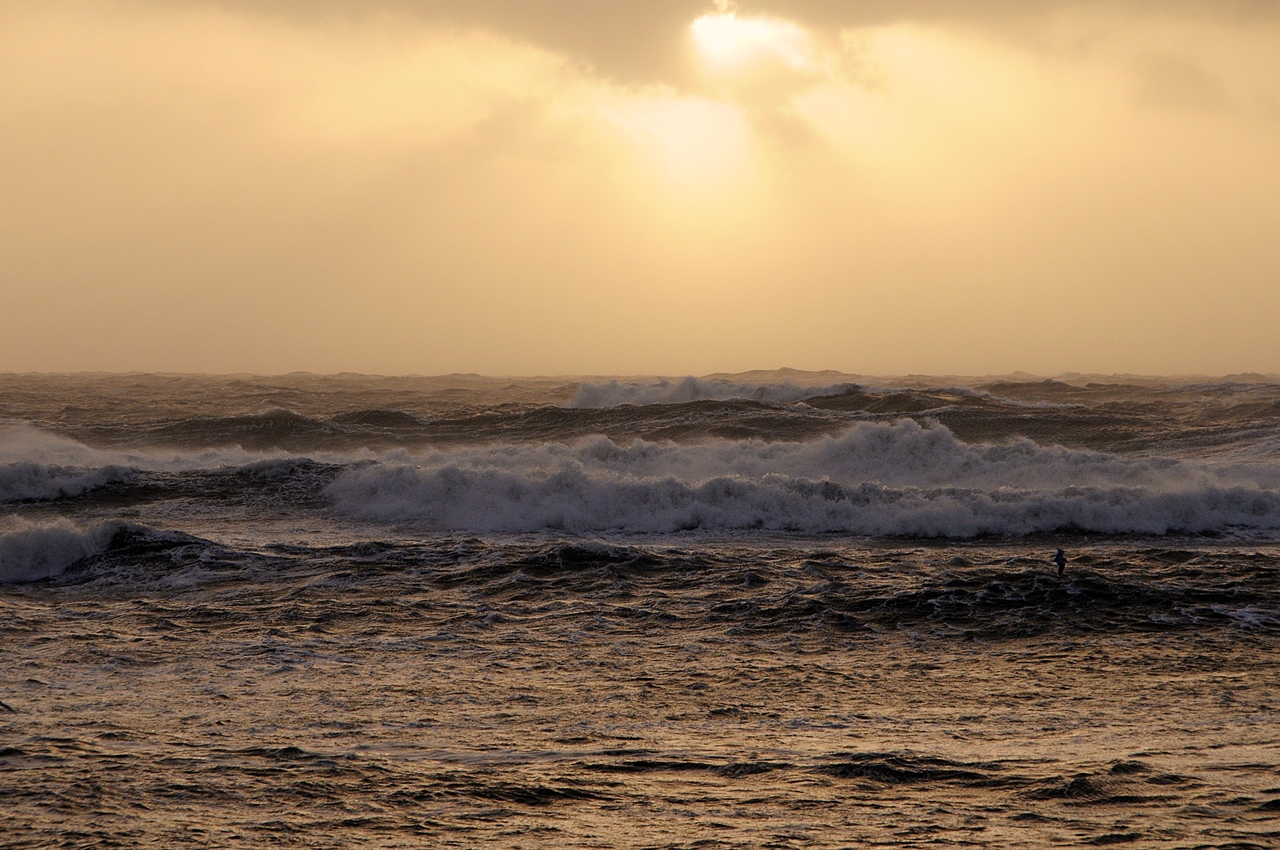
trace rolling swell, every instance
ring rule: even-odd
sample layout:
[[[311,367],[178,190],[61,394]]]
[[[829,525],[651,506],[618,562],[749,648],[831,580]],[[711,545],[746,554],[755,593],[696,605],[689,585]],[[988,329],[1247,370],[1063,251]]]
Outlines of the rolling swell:
[[[705,542],[690,549],[575,541],[531,548],[525,545],[444,542],[440,545],[361,544],[329,550],[281,552],[298,562],[324,562],[356,576],[423,584],[467,598],[477,622],[520,621],[569,601],[584,624],[606,621],[626,627],[701,630],[740,635],[811,633],[868,636],[903,631],[953,638],[962,636],[994,639],[1063,632],[1071,634],[1213,630],[1280,635],[1280,603],[1275,592],[1280,566],[1275,556],[1210,550],[1198,552],[1162,548],[1074,552],[1066,577],[1058,578],[1052,565],[1007,546],[999,563],[973,563],[945,548],[931,552],[864,549],[828,551],[783,548],[767,553],[729,541]],[[287,570],[282,560],[273,569]]]
[[[1195,385],[1188,386],[1096,383],[1080,386],[1051,380],[1030,382],[995,382],[976,386],[935,389],[853,387],[834,394],[808,398],[807,407],[861,417],[925,416],[944,425],[966,441],[987,442],[1022,437],[1041,443],[1110,452],[1150,452],[1203,455],[1243,448],[1257,448],[1259,441],[1275,435],[1280,418],[1280,386],[1267,383]],[[1275,457],[1274,447],[1265,455]]]
[[[781,537],[773,549],[728,538],[691,541],[690,548],[569,540],[546,545],[446,537],[417,543],[375,540],[340,546],[276,545],[264,551],[247,551],[186,534],[117,521],[79,527],[62,520],[51,524],[22,523],[0,534],[0,582],[50,581],[56,587],[114,588],[116,593],[234,583],[253,596],[297,601],[297,587],[316,586],[319,610],[333,610],[333,591],[358,601],[364,591],[404,595],[427,592],[422,606],[357,605],[371,622],[418,627],[433,610],[446,617],[449,628],[511,628],[547,617],[559,628],[609,629],[619,631],[723,634],[747,639],[768,635],[813,634],[858,639],[903,632],[944,638],[1009,639],[1045,634],[1100,634],[1186,632],[1280,635],[1280,560],[1273,554],[1217,549],[1074,547],[1066,576],[1056,577],[1047,545],[1037,558],[1013,544],[981,549],[996,560],[976,563],[946,543],[924,550],[858,546],[823,550],[796,548]]]
[[[578,409],[551,405],[506,405],[428,416],[396,409],[362,409],[322,418],[281,409],[230,417],[199,417],[154,423],[61,428],[80,440],[108,446],[193,448],[234,446],[253,451],[283,450],[297,453],[347,451],[363,448],[415,447],[478,444],[497,441],[563,441],[601,433],[616,439],[691,440],[710,437],[731,438],[796,439],[827,433],[842,427],[842,416],[815,410],[800,410],[754,400],[696,400],[682,403]]]
[[[567,406],[575,408],[603,408],[624,405],[667,405],[701,401],[749,400],[775,404],[791,404],[815,397],[830,396],[859,389],[856,385],[847,383],[823,386],[804,386],[789,382],[777,383],[752,383],[713,378],[700,379],[691,376],[677,381],[662,379],[655,382],[621,381],[615,380],[604,383],[584,383]]]
[[[427,581],[442,588],[463,589],[485,611],[498,604],[514,619],[557,600],[572,599],[586,605],[584,621],[605,619],[621,626],[724,632],[744,637],[809,633],[863,637],[905,632],[946,638],[1020,638],[1035,635],[1217,630],[1280,635],[1280,602],[1275,591],[1280,562],[1273,556],[1213,551],[1185,552],[1160,548],[1092,553],[1088,548],[1076,555],[1064,578],[1057,578],[1049,561],[1029,558],[1010,547],[1001,563],[970,564],[964,556],[890,550],[814,551],[779,549],[766,556],[730,542],[687,549],[561,543],[521,554],[517,550],[500,557],[480,550],[449,565],[437,559]]]
[[[1,413],[97,446],[239,447],[254,451],[282,450],[299,453],[377,448],[475,445],[493,442],[563,441],[601,434],[616,441],[733,439],[800,440],[838,432],[855,422],[889,422],[903,417],[942,424],[964,441],[982,443],[1027,438],[1035,442],[1108,452],[1200,456],[1241,451],[1270,459],[1280,455],[1280,385],[1261,381],[1197,384],[1035,381],[996,381],[953,386],[920,384],[890,385],[841,381],[838,374],[782,373],[774,381],[723,378],[564,384],[534,381],[502,383],[467,375],[430,379],[375,379],[356,376],[296,376],[256,385],[242,380],[188,377],[176,381],[141,375],[123,386],[84,387],[64,376],[11,379]],[[127,400],[146,396],[148,405],[128,410]],[[247,403],[252,409],[227,413]]]

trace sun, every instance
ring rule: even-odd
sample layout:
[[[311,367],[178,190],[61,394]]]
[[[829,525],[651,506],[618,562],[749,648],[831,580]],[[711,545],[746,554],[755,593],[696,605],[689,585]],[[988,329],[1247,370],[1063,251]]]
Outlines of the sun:
[[[811,69],[814,63],[809,36],[800,26],[789,22],[767,18],[741,18],[729,7],[722,5],[720,11],[703,15],[693,22],[691,29],[700,54],[710,69],[721,72],[741,70],[763,63],[780,63],[793,70],[799,71]]]

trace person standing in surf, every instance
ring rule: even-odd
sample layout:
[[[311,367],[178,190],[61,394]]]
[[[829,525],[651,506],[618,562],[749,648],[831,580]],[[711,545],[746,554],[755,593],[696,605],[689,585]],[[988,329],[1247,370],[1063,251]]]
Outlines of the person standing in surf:
[[[1062,577],[1064,573],[1065,566],[1067,562],[1064,550],[1062,548],[1058,548],[1052,562],[1056,564],[1058,569],[1057,576]]]

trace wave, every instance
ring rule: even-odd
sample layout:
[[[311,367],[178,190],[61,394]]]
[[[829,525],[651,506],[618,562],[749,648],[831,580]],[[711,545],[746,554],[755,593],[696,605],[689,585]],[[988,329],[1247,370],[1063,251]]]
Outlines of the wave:
[[[35,500],[46,500],[79,496],[109,484],[125,482],[133,477],[132,470],[115,465],[96,468],[70,468],[25,462],[0,465],[0,503]]]
[[[555,529],[577,532],[615,531],[657,533],[694,529],[757,529],[817,533],[838,532],[882,536],[970,537],[989,534],[1021,535],[1065,529],[1112,533],[1210,532],[1232,528],[1280,530],[1280,467],[1260,464],[1216,467],[1164,458],[1125,458],[1105,453],[1042,447],[1026,439],[995,445],[964,444],[943,426],[928,428],[906,419],[895,423],[860,423],[837,436],[792,443],[716,440],[694,445],[638,441],[625,447],[601,437],[572,444],[506,445],[434,452],[415,458],[406,453],[346,468],[325,490],[336,511],[353,519],[405,523],[438,531],[515,532]]]
[[[701,401],[751,401],[775,405],[792,405],[822,398],[827,409],[862,409],[872,412],[893,412],[906,413],[945,408],[966,402],[976,402],[999,408],[1021,408],[1037,410],[1073,410],[1081,407],[1079,403],[1005,398],[985,390],[957,385],[928,389],[846,383],[819,385],[802,385],[788,382],[776,383],[743,383],[723,379],[686,377],[678,381],[671,380],[592,383],[582,384],[574,398],[563,406],[573,408],[593,409],[624,405],[685,404]]]
[[[155,529],[124,520],[106,520],[83,526],[62,518],[51,521],[31,521],[14,517],[0,525],[0,584],[55,580],[62,584],[100,583],[107,586],[157,584],[175,587],[244,574],[245,570],[271,561],[256,553],[238,551],[180,531]]]
[[[251,451],[238,446],[197,446],[190,449],[169,450],[162,447],[132,449],[96,448],[81,442],[24,422],[0,423],[0,466],[32,465],[68,471],[100,470],[111,467],[135,470],[178,471],[247,464],[282,455],[278,452]]]
[[[597,384],[582,384],[576,396],[565,406],[576,408],[601,408],[625,405],[677,404],[698,401],[748,400],[776,404],[792,404],[815,397],[835,395],[858,389],[856,385],[846,383],[826,386],[803,386],[791,383],[758,384],[733,382],[721,379],[705,379],[687,377],[678,381],[662,379],[655,382],[622,382],[615,380]]]
[[[317,418],[303,415],[282,408],[272,408],[259,413],[243,415],[182,419],[160,425],[150,431],[147,438],[161,444],[184,446],[225,446],[236,445],[248,449],[291,448],[343,439],[347,435],[340,426]]]
[[[103,453],[77,441],[22,422],[14,421],[0,421],[0,464],[8,465],[27,464],[38,464],[53,467],[75,468],[104,466],[116,461],[106,460]]]
[[[487,532],[573,531],[659,533],[691,529],[726,530],[752,529],[887,536],[971,537],[981,535],[1022,535],[1066,529],[1105,533],[1211,532],[1232,529],[1280,531],[1280,463],[1273,458],[1234,455],[1214,460],[1127,455],[1038,444],[1025,438],[993,443],[966,443],[945,426],[904,421],[860,422],[832,436],[790,441],[710,439],[694,443],[635,441],[623,444],[601,435],[568,442],[490,442],[415,453],[405,449],[294,453],[205,447],[179,452],[99,450],[32,428],[0,434],[0,476],[0,503],[81,497],[99,490],[110,504],[137,504],[173,498],[248,506],[273,513],[328,509],[356,521],[407,523],[425,530]]]
[[[242,473],[261,477],[267,471],[320,462],[347,463],[375,456],[370,452],[359,448],[353,451],[293,453],[280,449],[252,450],[236,445],[211,446],[199,445],[185,449],[151,447],[131,450],[94,448],[78,441],[23,423],[0,424],[0,502],[53,499],[81,495],[99,487],[144,479],[150,473]]]
[[[106,551],[112,539],[125,524],[116,522],[101,523],[85,529],[64,519],[41,523],[12,519],[0,531],[0,583],[28,582],[57,577],[74,563]]]
[[[325,400],[273,399],[299,409],[275,407],[225,415],[215,407],[190,405],[190,409],[89,415],[83,411],[46,411],[39,422],[91,444],[146,455],[138,463],[152,465],[163,451],[234,453],[243,455],[383,452],[399,447],[418,451],[428,446],[567,441],[602,434],[615,439],[698,441],[719,438],[793,441],[836,432],[852,423],[907,418],[940,423],[970,442],[994,442],[1019,437],[1105,452],[1143,453],[1242,461],[1280,460],[1280,388],[1267,384],[1242,389],[1076,386],[1039,383],[1001,383],[971,387],[940,383],[932,388],[884,385],[818,384],[785,376],[752,382],[734,376],[664,381],[646,379],[567,385],[556,399],[537,398],[494,405],[423,406],[407,396],[366,394]],[[29,460],[63,467],[132,465],[128,458],[110,460],[64,437],[0,425],[0,460]],[[27,449],[13,453],[10,443]]]
[[[121,458],[108,456],[78,442],[22,423],[0,423],[0,504],[19,501],[46,500],[79,496],[106,485],[129,480],[133,474],[127,463],[120,463]]]

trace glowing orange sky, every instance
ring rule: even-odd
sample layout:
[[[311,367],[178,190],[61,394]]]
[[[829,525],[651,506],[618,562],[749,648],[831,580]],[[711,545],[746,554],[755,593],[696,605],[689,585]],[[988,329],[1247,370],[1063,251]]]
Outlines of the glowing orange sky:
[[[743,2],[735,6],[678,0],[402,2],[7,2],[0,16],[0,370],[310,371],[545,373],[693,373],[781,366],[873,373],[1280,371],[1280,3],[1100,2]]]

